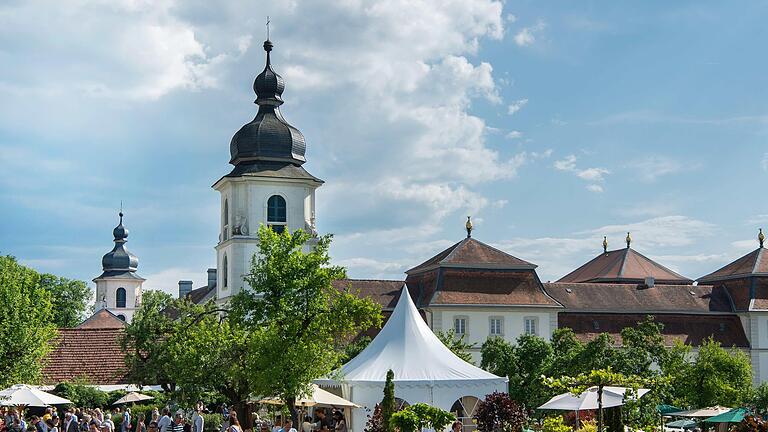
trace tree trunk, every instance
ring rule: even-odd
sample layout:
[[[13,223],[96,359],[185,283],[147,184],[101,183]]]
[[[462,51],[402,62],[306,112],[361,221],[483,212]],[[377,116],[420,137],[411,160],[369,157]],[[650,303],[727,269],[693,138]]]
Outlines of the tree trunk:
[[[598,397],[598,432],[604,432],[604,416],[602,399],[603,391],[603,387],[599,386],[597,391]]]
[[[288,407],[291,417],[293,423],[293,427],[299,430],[301,427],[301,423],[300,425],[299,420],[298,411],[296,410],[295,403],[296,399],[294,396],[286,398],[286,403]],[[288,432],[287,430],[283,432]]]

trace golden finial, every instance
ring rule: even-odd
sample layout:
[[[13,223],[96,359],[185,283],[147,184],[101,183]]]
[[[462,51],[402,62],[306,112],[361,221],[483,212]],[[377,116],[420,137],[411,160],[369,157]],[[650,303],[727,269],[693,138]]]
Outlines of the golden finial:
[[[467,218],[467,223],[466,221],[465,227],[467,231],[467,238],[470,238],[473,227],[473,225],[471,221],[471,217],[469,215]]]
[[[604,236],[603,242],[602,243],[604,251],[604,253],[607,253],[608,244],[607,240],[607,236]]]
[[[760,247],[762,248],[764,243],[765,237],[765,236],[762,231],[762,228],[759,228],[759,232],[758,237]]]
[[[627,245],[627,248],[629,248],[631,243],[632,239],[630,235],[630,232],[627,232],[627,235],[625,240]]]

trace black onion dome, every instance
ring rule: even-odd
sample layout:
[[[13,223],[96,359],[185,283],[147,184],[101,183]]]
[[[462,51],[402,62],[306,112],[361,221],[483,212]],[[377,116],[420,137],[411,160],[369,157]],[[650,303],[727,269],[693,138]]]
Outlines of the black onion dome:
[[[122,224],[123,213],[119,212],[120,221],[117,227],[113,231],[115,245],[112,250],[103,256],[102,261],[103,272],[118,271],[126,271],[133,272],[137,270],[138,264],[138,258],[126,249],[125,244],[127,241],[128,231]]]
[[[263,43],[267,56],[265,69],[255,78],[253,88],[257,96],[255,102],[260,108],[254,120],[242,127],[233,137],[230,144],[231,159],[230,163],[235,165],[257,161],[282,161],[299,165],[304,164],[306,147],[304,137],[299,130],[289,124],[280,113],[279,106],[283,104],[282,96],[285,86],[283,78],[272,69],[270,55],[273,45],[268,39]]]

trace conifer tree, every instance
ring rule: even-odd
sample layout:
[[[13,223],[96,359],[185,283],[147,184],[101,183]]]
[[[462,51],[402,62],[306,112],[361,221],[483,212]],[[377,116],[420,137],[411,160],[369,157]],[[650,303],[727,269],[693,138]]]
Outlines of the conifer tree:
[[[396,410],[396,404],[394,392],[394,373],[391,369],[387,372],[384,390],[384,397],[381,403],[381,414],[385,430],[386,432],[391,432],[393,428],[390,423],[391,416],[393,415]]]

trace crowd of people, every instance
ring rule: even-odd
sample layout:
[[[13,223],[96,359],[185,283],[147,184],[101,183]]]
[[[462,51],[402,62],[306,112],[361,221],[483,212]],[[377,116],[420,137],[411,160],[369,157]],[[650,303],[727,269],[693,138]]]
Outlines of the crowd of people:
[[[185,415],[184,411],[179,410],[172,415],[169,408],[163,409],[162,416],[158,409],[153,409],[150,419],[146,419],[144,414],[140,413],[133,419],[130,408],[116,408],[111,411],[104,412],[100,408],[90,409],[70,408],[60,413],[56,407],[48,407],[42,416],[34,415],[25,417],[25,410],[21,407],[0,407],[0,432],[204,432],[204,419],[202,415],[204,408],[203,404],[199,401],[192,416]],[[226,432],[242,432],[236,417],[236,413],[233,412],[227,422],[235,426]],[[121,419],[117,427],[113,420],[115,416]]]
[[[26,416],[23,407],[0,407],[0,432],[204,432],[205,424],[204,413],[206,409],[204,403],[198,401],[191,416],[182,410],[174,411],[166,407],[161,411],[157,409],[152,410],[150,419],[142,413],[133,416],[130,408],[116,408],[105,412],[98,408],[92,409],[69,408],[61,412],[55,407],[48,407],[41,416],[37,415]],[[323,408],[316,408],[311,416],[304,416],[301,424],[296,427],[290,417],[283,419],[278,415],[273,422],[256,417],[254,424],[254,431],[265,432],[348,432],[346,420],[342,411],[327,411]],[[219,432],[244,432],[235,409],[223,405],[217,412],[223,416]],[[120,419],[117,426],[112,418]]]

